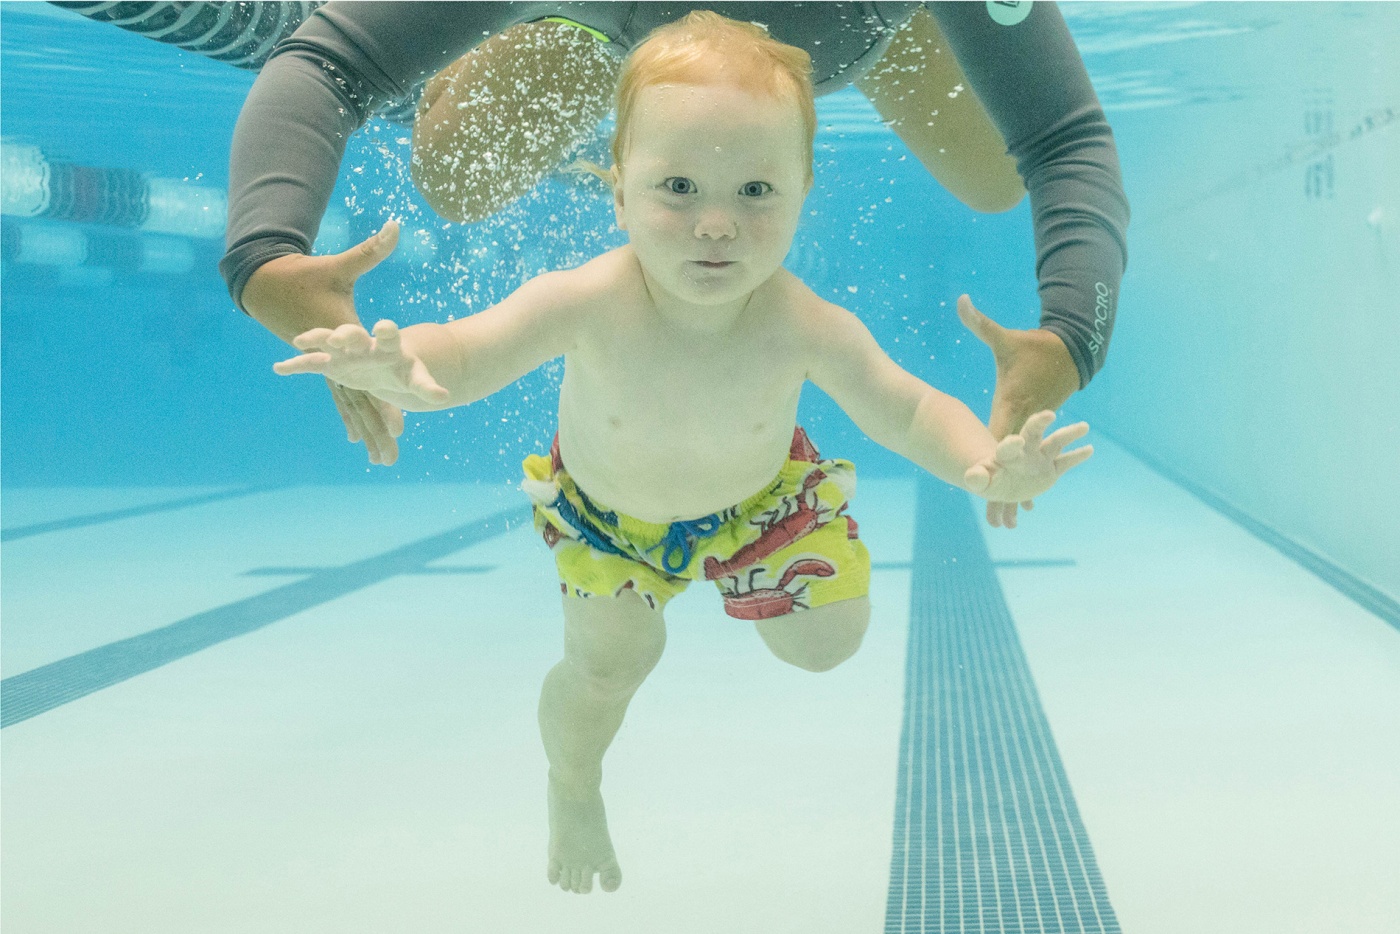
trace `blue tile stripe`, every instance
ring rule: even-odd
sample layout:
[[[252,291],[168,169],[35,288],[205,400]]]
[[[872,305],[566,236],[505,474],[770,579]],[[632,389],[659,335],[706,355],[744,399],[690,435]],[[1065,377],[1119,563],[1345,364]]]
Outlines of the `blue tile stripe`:
[[[233,498],[238,498],[284,488],[281,484],[241,488],[174,500],[73,517],[65,519],[8,528],[0,530],[0,542],[8,542],[47,533],[78,528],[167,511],[171,511]]]
[[[7,727],[236,637],[256,631],[278,621],[399,575],[423,572],[426,563],[488,540],[530,520],[530,507],[502,511],[393,550],[342,566],[319,569],[306,579],[190,617],[167,626],[75,655],[0,681],[0,728]]]
[[[919,480],[904,721],[901,736],[886,934],[923,932],[997,934],[1116,934],[1120,931],[976,517],[965,493],[932,480]]]

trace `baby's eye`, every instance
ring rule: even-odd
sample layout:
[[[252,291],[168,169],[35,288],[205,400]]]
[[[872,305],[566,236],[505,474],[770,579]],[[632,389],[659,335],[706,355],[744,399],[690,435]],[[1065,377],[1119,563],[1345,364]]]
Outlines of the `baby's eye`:
[[[747,197],[759,197],[773,189],[770,183],[758,181],[747,182],[740,190],[740,193]]]
[[[663,184],[671,193],[681,195],[690,194],[695,192],[695,184],[690,179],[682,177],[672,177],[665,180]]]

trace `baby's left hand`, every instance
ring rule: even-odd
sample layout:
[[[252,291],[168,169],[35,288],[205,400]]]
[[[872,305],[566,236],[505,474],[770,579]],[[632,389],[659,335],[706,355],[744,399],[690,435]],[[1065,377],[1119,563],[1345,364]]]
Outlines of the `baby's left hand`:
[[[1033,498],[1047,491],[1066,471],[1088,459],[1093,453],[1092,445],[1087,445],[1066,453],[1060,453],[1066,445],[1085,436],[1090,427],[1084,422],[1062,428],[1047,437],[1042,436],[1055,417],[1055,412],[1047,410],[1030,416],[1019,434],[1009,435],[998,444],[995,454],[965,471],[964,480],[969,490],[993,502],[1019,502],[1027,511],[1033,507]]]

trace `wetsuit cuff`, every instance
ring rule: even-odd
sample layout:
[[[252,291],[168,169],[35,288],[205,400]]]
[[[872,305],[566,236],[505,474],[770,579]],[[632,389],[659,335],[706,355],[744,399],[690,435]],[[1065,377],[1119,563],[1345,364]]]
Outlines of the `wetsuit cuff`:
[[[1070,328],[1066,328],[1062,323],[1053,321],[1041,324],[1041,329],[1048,331],[1060,337],[1065,345],[1078,372],[1079,390],[1086,388],[1094,374],[1091,365],[1091,356],[1086,349],[1082,347]]]
[[[233,304],[245,314],[249,314],[242,301],[242,295],[247,283],[256,270],[266,263],[280,256],[305,253],[293,243],[275,241],[270,242],[265,241],[245,245],[229,251],[219,264],[220,272],[225,279]]]

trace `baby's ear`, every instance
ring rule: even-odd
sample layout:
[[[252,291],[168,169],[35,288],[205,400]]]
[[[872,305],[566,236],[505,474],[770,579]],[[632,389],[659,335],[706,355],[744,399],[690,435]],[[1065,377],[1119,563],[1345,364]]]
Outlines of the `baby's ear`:
[[[622,178],[621,169],[615,164],[611,169],[612,185],[616,223],[619,230],[627,230],[626,224]]]

